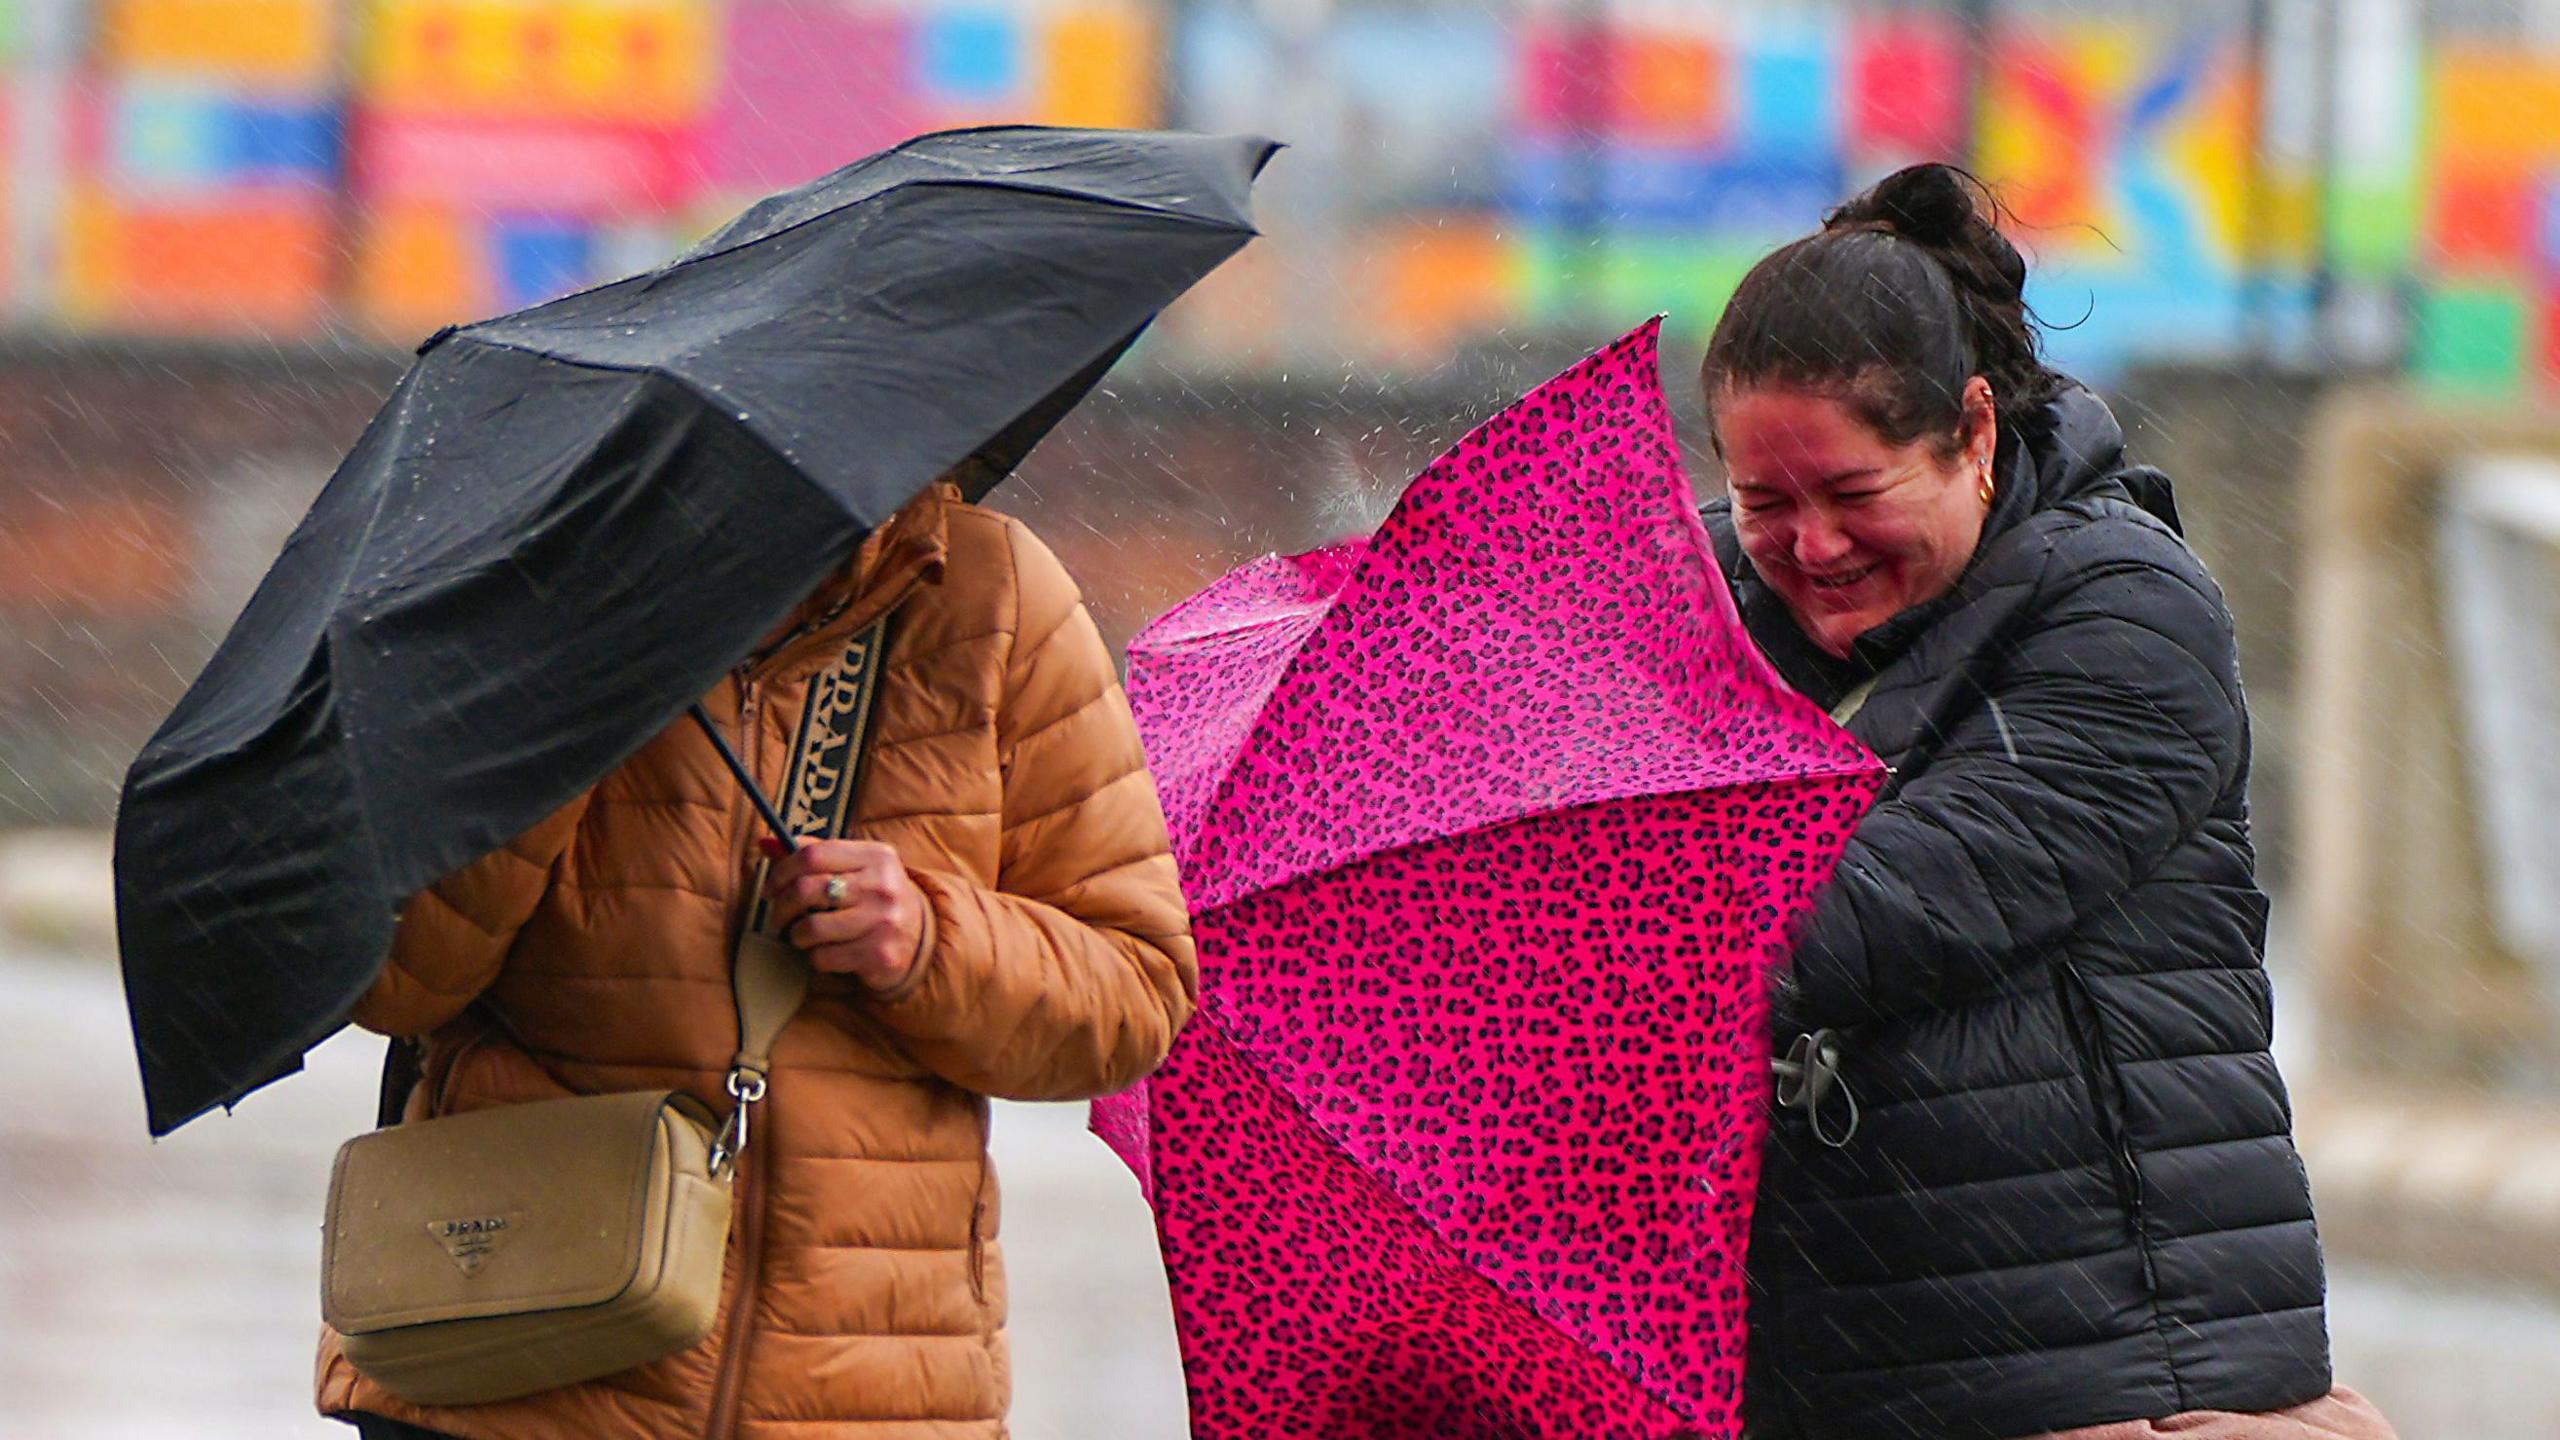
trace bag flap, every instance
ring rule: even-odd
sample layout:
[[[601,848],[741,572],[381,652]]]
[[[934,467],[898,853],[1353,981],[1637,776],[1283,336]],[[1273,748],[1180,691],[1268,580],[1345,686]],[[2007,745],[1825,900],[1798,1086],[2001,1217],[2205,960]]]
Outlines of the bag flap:
[[[675,1092],[655,1091],[564,1099],[488,1109],[370,1132],[342,1146],[333,1173],[323,1257],[323,1317],[341,1334],[365,1334],[407,1325],[598,1305],[630,1288],[645,1252],[652,1172],[676,1162],[671,1126],[707,1127],[691,1113],[702,1107]]]

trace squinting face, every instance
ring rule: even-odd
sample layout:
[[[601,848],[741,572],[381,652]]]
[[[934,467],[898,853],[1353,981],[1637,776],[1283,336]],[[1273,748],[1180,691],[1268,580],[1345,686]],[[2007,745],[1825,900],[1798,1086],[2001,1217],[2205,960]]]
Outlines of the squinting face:
[[[1725,390],[1714,402],[1717,432],[1728,469],[1737,539],[1759,575],[1780,596],[1808,637],[1833,656],[1846,655],[1857,638],[1896,614],[1950,591],[1970,560],[1989,508],[1981,484],[1995,438],[1988,388],[1978,377],[1967,390],[1965,442],[1951,456],[1934,436],[1899,445],[1887,441],[1836,399],[1777,385]]]

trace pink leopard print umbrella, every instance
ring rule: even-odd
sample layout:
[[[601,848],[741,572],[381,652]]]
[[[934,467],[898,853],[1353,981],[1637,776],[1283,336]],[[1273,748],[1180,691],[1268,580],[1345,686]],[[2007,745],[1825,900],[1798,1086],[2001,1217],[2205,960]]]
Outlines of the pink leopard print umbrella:
[[[1743,1253],[1759,1165],[1769,1061],[1762,980],[1882,778],[1875,758],[1776,677],[1741,630],[1691,502],[1658,379],[1657,325],[1650,323],[1557,377],[1479,428],[1418,477],[1374,538],[1245,566],[1151,625],[1132,645],[1130,692],[1175,839],[1203,958],[1203,1008],[1162,1071],[1143,1089],[1096,1106],[1095,1125],[1141,1176],[1157,1217],[1199,1437],[1657,1437],[1735,1433],[1743,1337]]]

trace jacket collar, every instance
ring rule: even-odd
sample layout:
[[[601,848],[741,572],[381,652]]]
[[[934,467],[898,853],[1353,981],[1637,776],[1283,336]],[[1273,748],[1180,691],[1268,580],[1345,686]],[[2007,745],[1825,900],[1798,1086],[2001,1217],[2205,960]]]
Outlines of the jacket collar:
[[[841,590],[852,598],[845,618],[852,624],[867,623],[917,583],[939,583],[948,557],[950,507],[961,500],[957,486],[938,481],[897,513],[859,547],[840,578]],[[826,590],[816,599],[827,599]]]
[[[852,556],[754,650],[743,669],[769,671],[829,641],[869,624],[904,599],[917,585],[941,583],[949,552],[949,508],[961,500],[955,485],[937,482],[865,537]]]

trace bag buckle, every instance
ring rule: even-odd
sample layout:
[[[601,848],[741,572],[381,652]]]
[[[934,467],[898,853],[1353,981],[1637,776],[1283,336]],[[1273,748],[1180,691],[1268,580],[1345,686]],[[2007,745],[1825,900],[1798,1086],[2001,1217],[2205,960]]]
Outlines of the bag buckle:
[[[736,1102],[715,1138],[709,1157],[709,1171],[715,1179],[726,1179],[749,1141],[751,1109],[765,1098],[768,1086],[764,1073],[741,1066],[732,1070],[727,1077],[726,1089]]]
[[[1797,1035],[1784,1058],[1772,1059],[1772,1068],[1777,1078],[1776,1099],[1779,1107],[1803,1111],[1817,1140],[1832,1149],[1845,1148],[1855,1136],[1861,1118],[1855,1096],[1839,1073],[1843,1047],[1835,1031],[1825,1029]],[[1826,1103],[1836,1091],[1846,1108],[1846,1125],[1836,1137],[1826,1131],[1824,1116]]]

